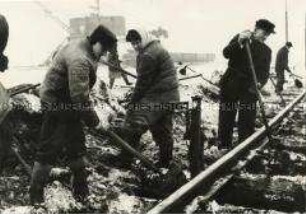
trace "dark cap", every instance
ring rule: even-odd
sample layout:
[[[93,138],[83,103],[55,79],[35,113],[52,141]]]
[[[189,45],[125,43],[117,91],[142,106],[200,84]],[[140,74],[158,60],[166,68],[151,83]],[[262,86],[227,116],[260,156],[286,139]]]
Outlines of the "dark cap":
[[[268,33],[275,33],[274,29],[275,27],[275,25],[268,20],[266,19],[258,19],[260,20],[256,21],[256,23],[255,27],[266,31]]]
[[[293,46],[291,42],[286,42],[286,46],[290,47],[294,47]]]
[[[100,43],[108,50],[112,49],[112,47],[116,44],[117,40],[116,35],[109,30],[109,29],[102,25],[99,25],[92,33],[88,38],[89,41],[92,45],[98,42]]]

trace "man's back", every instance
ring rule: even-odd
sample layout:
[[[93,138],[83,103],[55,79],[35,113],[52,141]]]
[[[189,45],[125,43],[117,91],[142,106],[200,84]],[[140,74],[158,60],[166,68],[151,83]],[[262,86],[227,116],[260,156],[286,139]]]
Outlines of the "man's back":
[[[282,47],[278,52],[276,58],[276,62],[275,67],[276,71],[282,70],[286,68],[288,65],[288,55],[289,51],[286,46]]]
[[[44,81],[41,89],[40,94],[42,101],[47,102],[72,102],[72,98],[74,91],[78,91],[82,88],[92,87],[96,80],[95,72],[97,67],[97,63],[92,53],[92,49],[90,45],[86,39],[83,39],[70,42],[57,53],[47,74]],[[83,83],[88,85],[80,88],[75,84],[82,84],[78,78],[82,76],[85,78]],[[89,82],[86,81],[87,77],[89,77]],[[89,93],[88,89],[85,93]]]

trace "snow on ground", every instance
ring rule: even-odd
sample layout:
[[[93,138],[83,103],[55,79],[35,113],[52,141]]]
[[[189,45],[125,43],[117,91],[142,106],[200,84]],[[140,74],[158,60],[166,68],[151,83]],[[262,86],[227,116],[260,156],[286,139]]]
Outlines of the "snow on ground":
[[[141,198],[130,193],[135,189],[137,175],[130,170],[123,170],[114,165],[120,161],[118,156],[119,150],[111,144],[111,142],[105,139],[95,139],[91,134],[87,135],[87,144],[90,162],[89,172],[90,171],[89,181],[91,194],[89,199],[92,207],[92,211],[96,211],[114,213],[141,213],[147,205],[155,202],[155,200]],[[100,66],[98,72],[98,83],[95,85],[93,94],[95,106],[99,116],[107,127],[112,118],[116,116],[116,112],[123,112],[125,111],[119,103],[131,89],[129,86],[125,86],[122,79],[117,79],[113,90],[105,89],[105,85],[101,84],[101,79],[108,85],[108,71],[106,66]],[[217,132],[218,116],[218,102],[203,94],[203,88],[212,88],[210,84],[199,78],[196,78],[180,82],[181,101],[187,101],[191,103],[191,96],[199,95],[203,97],[202,102],[202,125],[205,135],[209,138],[214,138],[213,132]],[[70,190],[59,182],[55,181],[48,186],[46,193],[46,205],[48,212],[58,213],[59,212],[82,210],[79,204],[75,202],[71,195]],[[35,68],[26,67],[28,68],[13,68],[0,78],[6,87],[11,87],[19,84],[28,83],[36,83],[41,82],[47,69],[46,67]],[[185,119],[184,115],[177,115],[174,124],[174,136],[175,140],[174,151],[174,157],[182,162],[186,171],[188,163],[188,142],[183,137],[185,130]],[[33,213],[33,207],[25,206],[28,201],[27,196],[15,205],[13,200],[5,201],[5,203],[0,203],[0,210],[5,209],[4,213]],[[152,160],[156,160],[158,151],[157,145],[152,142],[152,136],[147,132],[142,138],[143,146],[142,153]],[[204,77],[216,83],[218,80],[218,73],[212,63],[205,65],[191,65],[190,67],[197,72],[203,74]],[[280,99],[274,92],[273,85],[269,82],[265,88],[266,92],[264,98],[270,104],[266,106],[268,111],[272,114],[279,105]],[[22,95],[19,100],[26,101],[32,105],[32,111],[37,113],[39,110],[39,99],[33,95]],[[26,195],[29,180],[23,177],[22,179],[23,183],[14,180],[13,185],[19,187],[22,195]],[[212,146],[204,151],[205,155],[215,157],[221,156],[216,146]],[[292,79],[288,79],[288,83],[285,87],[285,91],[293,89],[293,83]],[[191,71],[187,71],[187,77],[196,74]],[[19,176],[24,173],[20,167],[17,171]],[[133,68],[125,68],[134,73]],[[179,78],[186,77],[179,74]],[[47,210],[42,210],[42,213]],[[134,82],[136,81],[130,78]]]

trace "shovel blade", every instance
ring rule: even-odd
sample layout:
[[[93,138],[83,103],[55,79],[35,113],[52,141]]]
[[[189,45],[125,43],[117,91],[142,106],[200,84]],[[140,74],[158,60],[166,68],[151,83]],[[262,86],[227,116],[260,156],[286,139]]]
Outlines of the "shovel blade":
[[[296,79],[295,79],[294,83],[295,81],[295,86],[298,88],[302,88],[303,86],[303,84],[300,80]]]

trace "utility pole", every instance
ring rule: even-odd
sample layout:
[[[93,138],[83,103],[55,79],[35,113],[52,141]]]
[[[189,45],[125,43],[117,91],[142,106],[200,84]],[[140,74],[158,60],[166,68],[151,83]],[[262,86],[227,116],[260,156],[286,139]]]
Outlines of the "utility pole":
[[[97,15],[99,18],[100,14],[100,0],[96,0],[96,5]]]
[[[287,43],[289,39],[288,36],[288,4],[287,0],[285,0],[285,34],[286,38],[285,36],[286,41]]]

